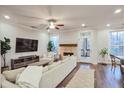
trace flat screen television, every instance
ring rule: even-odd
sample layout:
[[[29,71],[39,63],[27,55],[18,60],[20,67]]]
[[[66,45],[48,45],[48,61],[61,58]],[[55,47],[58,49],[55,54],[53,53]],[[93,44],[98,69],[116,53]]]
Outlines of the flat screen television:
[[[16,38],[16,53],[23,52],[28,52],[37,51],[38,49],[38,40],[29,39],[21,38]]]

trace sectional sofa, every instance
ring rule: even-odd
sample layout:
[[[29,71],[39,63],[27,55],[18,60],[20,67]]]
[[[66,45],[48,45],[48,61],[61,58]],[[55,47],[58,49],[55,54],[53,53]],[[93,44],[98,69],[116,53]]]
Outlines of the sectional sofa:
[[[53,63],[44,67],[43,66],[43,71],[40,73],[42,73],[42,77],[39,83],[39,88],[54,88],[58,86],[67,76],[76,66],[77,64],[77,60],[75,56],[69,56],[64,59],[60,61],[56,62]],[[5,88],[19,88],[21,87],[16,84],[16,79],[19,73],[23,73],[21,72],[26,68],[24,67],[22,68],[21,68],[14,70],[7,71],[3,72],[2,77],[2,87]],[[35,76],[35,73],[31,73],[34,74]]]

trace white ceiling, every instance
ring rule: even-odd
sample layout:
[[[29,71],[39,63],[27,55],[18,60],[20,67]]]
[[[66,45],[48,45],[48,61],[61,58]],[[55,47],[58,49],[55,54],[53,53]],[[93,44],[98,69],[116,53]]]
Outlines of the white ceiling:
[[[4,15],[8,15],[12,18],[10,20],[6,20],[17,24],[20,24],[28,26],[37,26],[41,25],[39,29],[43,29],[48,23],[47,23],[46,19],[50,18],[54,18],[58,20],[57,23],[62,23],[66,25],[60,30],[66,30],[78,28],[81,28],[81,24],[84,23],[90,28],[95,29],[100,29],[106,28],[106,24],[108,24],[108,23],[112,25],[112,27],[118,27],[122,22],[122,13],[118,14],[114,14],[114,11],[119,8],[123,8],[123,6],[109,5],[110,6],[96,5],[93,6],[89,5],[90,6],[84,5],[60,5],[54,6],[56,5],[51,6],[41,5],[30,5],[32,6],[26,5],[21,5],[13,6],[15,5],[7,6],[2,6],[1,4],[0,9],[0,18],[2,21],[6,21],[5,20],[3,16]]]

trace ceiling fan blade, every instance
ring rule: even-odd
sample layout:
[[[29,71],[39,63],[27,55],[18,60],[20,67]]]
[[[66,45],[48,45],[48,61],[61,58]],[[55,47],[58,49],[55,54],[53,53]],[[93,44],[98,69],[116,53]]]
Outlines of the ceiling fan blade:
[[[57,24],[57,26],[64,26],[64,24]]]
[[[59,29],[59,27],[55,26],[55,29]]]

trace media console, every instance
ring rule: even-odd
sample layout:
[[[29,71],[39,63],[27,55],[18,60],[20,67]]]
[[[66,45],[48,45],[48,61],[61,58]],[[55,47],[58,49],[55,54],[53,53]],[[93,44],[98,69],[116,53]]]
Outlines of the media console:
[[[16,59],[11,59],[11,69],[15,69],[28,66],[28,65],[32,63],[39,62],[39,56],[35,55],[29,55],[31,56],[26,56],[20,57]]]

